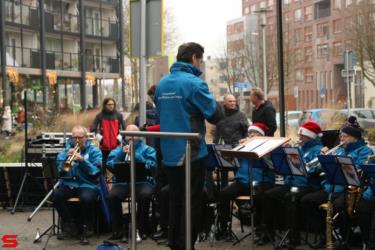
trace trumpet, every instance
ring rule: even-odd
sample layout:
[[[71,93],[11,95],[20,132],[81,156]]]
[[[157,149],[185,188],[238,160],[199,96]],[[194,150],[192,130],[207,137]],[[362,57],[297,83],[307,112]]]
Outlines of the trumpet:
[[[319,162],[319,161],[318,157],[315,157],[314,159],[306,163],[306,169],[308,170],[314,166],[316,165],[320,165]],[[325,153],[325,155],[330,155],[334,153],[337,149],[343,145],[343,143],[340,143],[340,144],[334,147]]]
[[[76,155],[80,153],[80,147],[78,143],[77,143],[74,148],[73,152],[67,159],[64,163],[61,171],[62,175],[64,175],[69,172],[72,166],[73,161]]]

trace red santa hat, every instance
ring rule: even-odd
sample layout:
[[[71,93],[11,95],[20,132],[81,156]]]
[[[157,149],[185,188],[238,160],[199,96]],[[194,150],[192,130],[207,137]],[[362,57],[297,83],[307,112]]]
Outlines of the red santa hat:
[[[249,125],[248,132],[255,131],[259,133],[263,136],[265,136],[265,134],[269,129],[269,127],[262,123],[257,123],[259,122],[255,123],[253,123],[250,127]]]
[[[310,138],[314,139],[319,136],[320,138],[322,135],[322,131],[320,127],[316,122],[309,121],[301,125],[298,131],[298,134],[304,135]]]

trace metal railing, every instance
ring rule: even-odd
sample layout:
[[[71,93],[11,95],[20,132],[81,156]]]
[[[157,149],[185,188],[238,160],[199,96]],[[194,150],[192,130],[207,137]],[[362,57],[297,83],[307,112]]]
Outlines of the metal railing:
[[[53,60],[53,64],[51,65],[47,65],[47,68],[53,69],[64,70],[76,71],[80,70],[79,57],[79,53],[64,52],[64,53],[57,51],[46,51],[47,57],[47,60],[49,60],[48,58],[52,56],[51,60]]]
[[[65,14],[61,15],[61,13],[56,12],[47,10],[49,11],[45,12],[53,16],[53,29],[56,31],[60,31],[74,33],[79,33],[80,31],[79,21],[79,17],[78,15],[70,14]]]
[[[87,71],[96,72],[119,73],[119,59],[115,57],[111,56],[106,56],[90,55],[86,55],[86,69]]]
[[[38,11],[37,7],[32,7],[34,6],[15,4],[15,3],[8,0],[5,0],[5,21],[18,24],[29,25],[32,23],[30,22],[31,16],[31,12],[33,11],[37,13]]]
[[[25,48],[14,46],[6,46],[6,64],[7,66],[18,67],[26,67],[31,68],[36,66],[40,67],[38,65],[34,65],[33,61],[35,54],[39,54],[40,49],[29,48]]]
[[[86,17],[86,35],[102,37],[110,37],[111,33],[111,27],[115,27],[115,25],[118,25],[116,21],[111,20],[111,18],[101,18],[103,19],[92,17]]]
[[[191,237],[191,172],[190,168],[191,163],[190,154],[191,148],[190,144],[190,140],[200,138],[201,135],[198,133],[187,133],[165,132],[152,132],[130,131],[120,131],[120,134],[124,136],[139,137],[143,137],[147,138],[151,137],[162,138],[166,138],[185,139],[187,140],[185,152],[185,214],[185,239],[186,249],[190,250],[192,246]],[[131,156],[131,221],[131,249],[134,250],[136,249],[136,205],[135,182],[135,162],[134,147],[133,143],[130,144]]]

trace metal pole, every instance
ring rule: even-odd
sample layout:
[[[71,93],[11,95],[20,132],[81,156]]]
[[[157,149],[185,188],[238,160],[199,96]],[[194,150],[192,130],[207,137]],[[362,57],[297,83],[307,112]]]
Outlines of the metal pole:
[[[347,107],[348,115],[350,115],[351,101],[351,88],[350,84],[349,67],[349,50],[345,50],[346,58],[345,66],[347,73]]]
[[[119,45],[120,57],[120,67],[121,85],[121,93],[122,99],[121,97],[122,102],[122,106],[125,111],[126,104],[125,99],[125,68],[124,61],[125,63],[124,56],[124,43],[123,24],[124,20],[123,9],[123,0],[119,0],[119,8],[118,12],[119,22],[119,41],[120,41]]]
[[[81,110],[86,110],[86,62],[85,41],[85,32],[86,28],[85,12],[85,8],[83,0],[79,0],[79,4],[80,32],[80,50],[81,68],[80,89],[80,98]],[[73,108],[74,110],[74,105]]]
[[[139,112],[140,116],[139,124],[141,127],[144,123],[145,125],[146,117],[146,76],[147,78],[146,65],[147,60],[146,55],[146,0],[141,0],[141,30],[140,35],[141,33],[140,60],[140,88],[139,86],[140,94]]]
[[[263,35],[262,33],[263,51],[263,80],[264,96],[265,100],[267,100],[268,92],[268,84],[267,75],[266,56],[266,12],[264,12],[262,18],[262,29]]]
[[[278,63],[279,85],[279,102],[280,124],[280,136],[284,137],[285,135],[285,109],[284,96],[285,98],[284,89],[284,74],[283,53],[283,42],[282,15],[282,0],[277,0],[276,8],[278,9],[276,10],[277,16],[277,34],[278,56]]]
[[[2,91],[3,103],[3,107],[9,105],[9,87],[7,82],[6,67],[7,63],[6,62],[6,52],[5,31],[5,1],[0,1],[0,15],[1,13],[0,22],[0,31],[1,51],[1,66],[2,78],[1,76],[2,82]]]
[[[46,108],[47,106],[48,86],[46,82],[46,67],[47,67],[46,63],[46,59],[45,38],[45,19],[44,4],[44,0],[39,0],[39,5],[40,25],[40,46],[41,66],[41,74],[42,86],[43,92],[42,90],[43,96],[43,107]]]
[[[134,137],[133,137],[131,142],[130,143],[131,163],[131,212],[131,248],[132,250],[136,250],[136,205],[135,178],[135,170],[136,172],[135,166],[135,162],[134,145],[133,140],[134,142]]]
[[[186,249],[188,250],[192,249],[191,246],[191,161],[190,156],[191,158],[190,152],[190,148],[191,148],[189,139],[186,144],[185,162],[185,204],[186,202],[185,211],[185,227],[186,233],[185,231],[186,237]]]
[[[52,194],[55,189],[60,185],[60,181],[58,181],[49,192],[45,197],[30,215],[27,220],[29,222],[31,221],[33,217],[43,205],[49,198]]]

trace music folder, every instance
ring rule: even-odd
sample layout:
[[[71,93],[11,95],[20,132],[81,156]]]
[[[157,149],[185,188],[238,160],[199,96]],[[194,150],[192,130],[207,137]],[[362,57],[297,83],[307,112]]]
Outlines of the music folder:
[[[113,169],[112,171],[115,177],[116,182],[125,182],[130,183],[130,179],[131,174],[130,173],[131,167],[131,163],[129,162],[119,162],[113,164]],[[151,170],[147,169],[144,163],[136,163],[135,168],[136,177],[135,175],[136,182],[142,182],[147,180],[147,176],[152,176]]]
[[[300,150],[296,147],[280,147],[272,152],[271,157],[272,162],[275,169],[277,173],[281,175],[304,176],[308,175],[302,155]]]
[[[221,150],[221,154],[225,156],[229,156],[243,158],[253,158],[258,159],[271,152],[282,145],[290,141],[290,138],[278,137],[253,137],[248,139],[243,143],[239,145],[232,149],[225,149]]]

